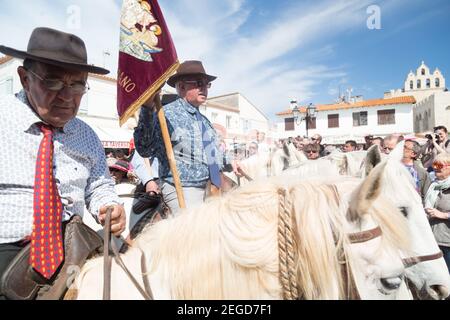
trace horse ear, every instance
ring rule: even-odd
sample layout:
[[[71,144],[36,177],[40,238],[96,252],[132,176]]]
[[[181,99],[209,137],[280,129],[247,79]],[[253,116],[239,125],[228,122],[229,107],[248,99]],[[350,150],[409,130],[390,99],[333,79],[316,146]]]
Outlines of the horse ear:
[[[372,204],[379,196],[381,192],[382,184],[382,178],[386,163],[383,163],[374,170],[371,171],[369,175],[365,178],[359,188],[354,192],[350,202],[349,210],[350,218],[352,221],[366,213]]]
[[[391,152],[388,157],[388,161],[392,161],[399,162],[402,160],[404,152],[404,141],[400,141],[396,146]]]
[[[378,145],[372,145],[368,150],[366,157],[364,160],[365,168],[365,176],[368,176],[369,174],[375,166],[381,162],[381,153],[379,148]]]
[[[344,157],[343,160],[344,158],[342,169],[343,167],[344,172],[347,174],[349,174],[349,163],[348,154],[346,153],[344,153]]]

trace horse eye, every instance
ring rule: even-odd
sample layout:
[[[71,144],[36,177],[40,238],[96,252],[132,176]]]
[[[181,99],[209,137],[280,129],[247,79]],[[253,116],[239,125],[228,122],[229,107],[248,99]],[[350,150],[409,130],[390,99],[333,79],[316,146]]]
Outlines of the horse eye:
[[[406,218],[408,216],[408,212],[407,207],[399,207],[399,209]]]

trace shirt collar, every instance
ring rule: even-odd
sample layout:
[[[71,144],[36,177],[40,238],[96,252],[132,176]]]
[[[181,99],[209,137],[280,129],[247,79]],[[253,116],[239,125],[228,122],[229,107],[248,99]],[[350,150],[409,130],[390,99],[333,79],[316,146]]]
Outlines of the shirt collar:
[[[194,114],[198,111],[198,110],[199,109],[192,105],[184,99],[182,98],[179,99],[181,104],[189,113]]]
[[[26,131],[33,125],[38,123],[43,122],[36,113],[30,103],[24,90],[22,90],[16,94],[16,98],[28,107],[25,107],[17,110],[18,115],[24,120],[20,122],[22,125],[21,130]],[[67,133],[73,133],[76,129],[72,118],[63,128],[57,130]]]

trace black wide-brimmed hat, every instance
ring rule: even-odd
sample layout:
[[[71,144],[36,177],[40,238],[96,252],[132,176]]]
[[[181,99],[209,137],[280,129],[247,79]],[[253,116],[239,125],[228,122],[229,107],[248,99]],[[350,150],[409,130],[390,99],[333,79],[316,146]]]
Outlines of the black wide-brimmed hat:
[[[167,84],[171,86],[171,87],[175,87],[176,82],[180,79],[184,78],[187,76],[198,75],[202,75],[207,77],[208,81],[212,81],[216,79],[217,77],[216,76],[208,75],[205,70],[202,64],[202,62],[194,60],[189,60],[180,64],[180,65],[177,70],[178,71],[167,80]]]
[[[75,35],[49,28],[41,27],[33,30],[28,43],[27,51],[22,51],[0,45],[0,51],[6,55],[22,59],[29,59],[48,64],[70,69],[98,74],[108,74],[109,70],[89,64],[87,62],[87,53],[84,41]]]

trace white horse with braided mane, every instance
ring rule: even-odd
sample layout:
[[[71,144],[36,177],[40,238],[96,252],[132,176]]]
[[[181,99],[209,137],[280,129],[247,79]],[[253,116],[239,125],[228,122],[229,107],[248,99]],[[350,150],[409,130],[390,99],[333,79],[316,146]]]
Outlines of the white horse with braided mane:
[[[334,157],[332,161],[328,159],[322,159],[306,162],[296,167],[287,168],[282,174],[290,177],[296,176],[299,180],[313,176],[332,177],[339,173],[353,173],[357,176],[365,176],[378,165],[383,164],[381,184],[381,193],[401,209],[406,219],[411,237],[411,257],[405,260],[407,277],[414,285],[417,297],[424,298],[442,299],[449,295],[450,285],[450,277],[447,269],[425,214],[420,196],[414,188],[414,183],[410,174],[401,163],[404,142],[400,142],[389,156],[381,154],[377,146],[371,147],[362,162],[359,155],[352,157],[348,153],[343,157]]]
[[[410,252],[407,222],[396,206],[381,191],[382,167],[375,169],[363,182],[354,178],[338,177],[298,182],[296,178],[277,177],[236,189],[219,198],[214,198],[198,207],[187,210],[176,217],[161,221],[143,231],[129,250],[121,256],[141,284],[149,283],[155,299],[347,299],[355,298],[372,299],[392,299],[399,298],[404,270],[401,254]],[[72,287],[78,291],[78,299],[102,299],[103,258],[95,258],[86,263]],[[111,289],[112,299],[143,299],[141,295],[121,269],[113,262]]]

